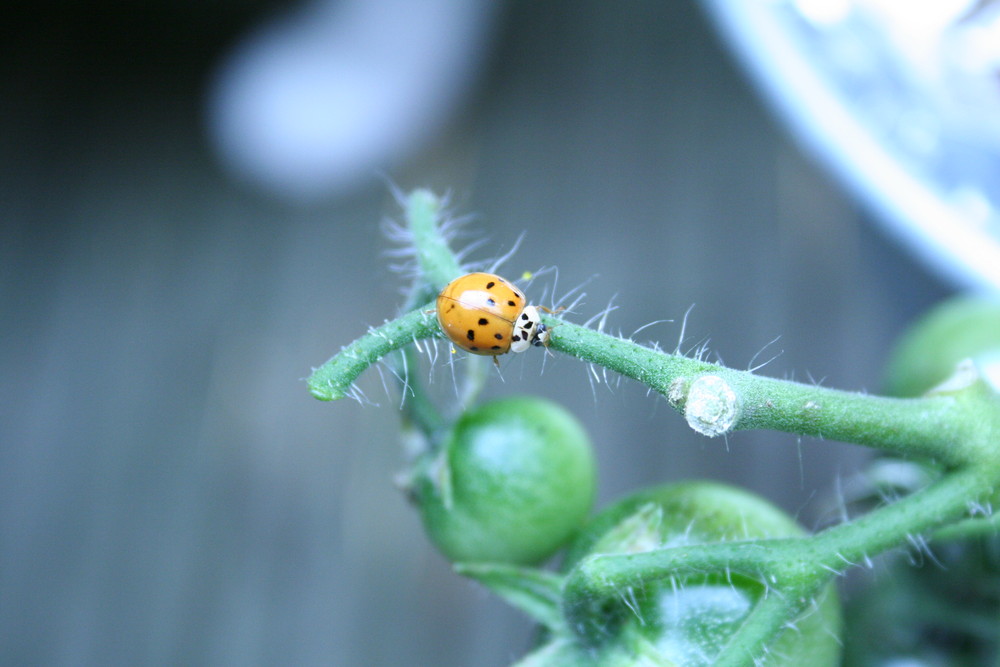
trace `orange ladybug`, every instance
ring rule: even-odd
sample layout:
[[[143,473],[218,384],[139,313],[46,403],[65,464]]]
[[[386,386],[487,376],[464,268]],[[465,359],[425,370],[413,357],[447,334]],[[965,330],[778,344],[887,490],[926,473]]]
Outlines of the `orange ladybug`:
[[[438,295],[436,305],[437,317],[442,330],[455,345],[474,354],[496,356],[511,352],[522,353],[532,345],[547,345],[550,333],[541,321],[537,306],[528,305],[523,292],[510,282],[500,276],[488,273],[470,273],[453,280]]]

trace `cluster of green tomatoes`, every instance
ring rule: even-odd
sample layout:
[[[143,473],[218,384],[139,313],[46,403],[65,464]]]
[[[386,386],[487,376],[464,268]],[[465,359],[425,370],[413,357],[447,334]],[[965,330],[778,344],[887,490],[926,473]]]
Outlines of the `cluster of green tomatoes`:
[[[438,446],[417,462],[411,488],[429,537],[445,557],[457,564],[537,565],[562,552],[560,571],[569,572],[588,555],[636,553],[659,547],[804,535],[803,530],[782,510],[748,491],[713,482],[680,482],[641,489],[592,515],[596,478],[593,448],[581,424],[560,405],[539,397],[514,396],[471,407],[451,423]],[[585,628],[570,628],[566,637],[547,632],[541,644],[518,665],[710,665],[759,598],[768,594],[766,583],[733,574],[709,573],[696,577],[670,578],[627,591],[598,610],[601,617]],[[903,339],[890,366],[887,389],[899,396],[919,395],[948,375],[956,362],[983,348],[1000,345],[1000,306],[994,300],[960,299],[934,312]],[[840,665],[843,645],[840,604],[832,588],[768,653],[761,665]],[[469,352],[479,331],[508,336],[524,303],[515,287],[519,302],[510,301],[511,314],[494,316],[463,312],[449,323],[439,311],[442,327],[455,343]],[[462,299],[446,289],[451,308]]]
[[[518,667],[610,665],[712,666],[761,600],[780,593],[764,580],[727,571],[645,578],[638,585],[615,582],[617,595],[582,607],[564,604],[571,596],[561,587],[595,555],[635,555],[668,548],[805,536],[805,532],[787,513],[750,492],[718,483],[701,481],[665,484],[641,489],[594,513],[596,470],[593,448],[581,424],[557,403],[539,397],[513,396],[471,406],[447,420],[431,405],[432,421],[419,429],[426,442],[405,474],[407,490],[419,509],[427,534],[443,555],[463,573],[479,572],[479,581],[507,579],[508,601],[549,598],[548,610],[531,614],[546,625],[537,647],[518,663]],[[887,374],[886,393],[917,397],[941,382],[961,359],[996,354],[995,367],[1000,369],[1000,301],[994,298],[958,298],[939,307],[912,328],[898,344]],[[456,278],[439,293],[436,304],[439,327],[455,347],[474,354],[496,357],[550,344],[552,335],[538,310],[513,283],[493,274],[475,273]],[[921,648],[917,639],[902,647],[898,639],[900,622],[868,635],[848,618],[845,637],[840,601],[831,585],[759,656],[753,656],[754,665],[822,667],[835,664],[884,665]],[[430,404],[426,395],[413,394],[411,412]],[[559,554],[558,575],[539,568]],[[1000,563],[993,573],[1000,586]],[[530,602],[518,605],[530,613]]]

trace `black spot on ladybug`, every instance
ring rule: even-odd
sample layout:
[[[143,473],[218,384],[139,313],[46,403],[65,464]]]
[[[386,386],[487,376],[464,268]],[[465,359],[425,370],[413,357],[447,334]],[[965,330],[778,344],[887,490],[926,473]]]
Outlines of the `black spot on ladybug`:
[[[494,306],[496,305],[496,301],[494,299],[490,298],[487,299],[487,304],[490,306]]]
[[[515,342],[520,341],[521,339],[520,335],[516,334],[512,336],[512,340]]]
[[[492,289],[495,285],[496,283],[492,281],[486,284],[486,289]]]
[[[516,305],[515,301],[511,300],[508,300],[507,304],[512,307]]]
[[[472,351],[477,351],[480,349],[476,346],[470,346],[469,350]]]
[[[490,348],[493,350],[500,350],[501,348],[502,347],[498,345],[494,345]]]
[[[498,333],[494,334],[495,339],[500,340],[504,339],[503,338],[503,336],[501,333]]]
[[[489,325],[488,324],[488,319],[484,318],[480,318],[477,323],[481,326]]]
[[[527,314],[526,313],[522,313],[521,315],[521,319],[523,320],[527,320],[529,319]]]
[[[467,338],[470,342],[471,341],[475,340],[475,335],[474,330],[470,329],[467,332]]]

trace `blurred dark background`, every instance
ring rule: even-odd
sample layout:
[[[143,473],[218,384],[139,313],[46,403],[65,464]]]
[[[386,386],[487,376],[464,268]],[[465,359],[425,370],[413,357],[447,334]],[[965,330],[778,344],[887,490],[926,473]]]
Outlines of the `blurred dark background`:
[[[507,250],[522,231],[528,234],[508,273],[559,266],[559,292],[590,279],[578,322],[615,303],[607,325],[626,334],[653,320],[674,318],[639,335],[672,349],[689,305],[685,348],[707,341],[713,354],[735,368],[782,353],[760,372],[849,389],[877,390],[886,349],[907,321],[949,291],[880,234],[861,210],[798,149],[759,101],[695,5],[658,2],[431,3],[414,19],[406,3],[385,1],[383,31],[351,0],[304,7],[277,3],[48,3],[9,7],[0,75],[0,378],[0,663],[15,665],[256,664],[309,665],[500,665],[513,661],[531,642],[530,624],[480,588],[454,575],[421,533],[419,519],[391,483],[402,457],[396,436],[397,403],[373,372],[360,383],[379,407],[313,401],[302,379],[341,346],[396,312],[402,280],[387,269],[379,220],[400,214],[386,182],[450,193],[453,210],[490,239],[479,258]],[[534,392],[564,403],[588,426],[599,453],[601,504],[647,483],[704,476],[744,484],[791,511],[809,528],[824,521],[838,481],[865,460],[861,448],[770,433],[737,433],[725,441],[700,438],[665,404],[631,382],[592,390],[585,367],[567,358],[505,360],[505,383],[491,383],[490,395]],[[319,140],[267,126],[282,110],[276,100],[342,124]],[[313,75],[351,72],[325,93],[306,77],[296,99],[282,73],[314,54]],[[304,33],[314,48],[253,60]],[[253,92],[260,70],[278,87]],[[324,101],[336,108],[355,112],[323,117]],[[376,48],[363,58],[373,24]],[[342,69],[322,65],[332,52]]]

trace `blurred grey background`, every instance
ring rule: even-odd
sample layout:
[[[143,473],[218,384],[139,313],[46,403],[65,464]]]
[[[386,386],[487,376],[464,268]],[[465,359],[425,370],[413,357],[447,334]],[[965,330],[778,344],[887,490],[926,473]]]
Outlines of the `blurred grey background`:
[[[762,106],[695,5],[670,2],[431,2],[419,13],[389,0],[376,17],[358,1],[302,5],[268,3],[55,3],[9,10],[0,83],[0,378],[0,663],[14,665],[503,665],[524,652],[533,637],[528,623],[482,589],[454,575],[421,533],[418,517],[391,483],[402,457],[396,434],[397,403],[372,372],[360,384],[379,407],[314,401],[302,382],[312,367],[398,308],[401,280],[388,269],[378,221],[400,213],[385,182],[451,193],[452,210],[490,238],[478,258],[507,250],[523,230],[527,237],[507,273],[559,266],[559,292],[590,279],[578,322],[615,303],[607,325],[626,334],[651,321],[672,318],[639,334],[672,349],[689,305],[685,348],[707,341],[714,355],[736,368],[780,353],[761,373],[874,392],[887,348],[906,322],[949,291],[875,230],[867,218],[793,143]],[[586,424],[598,449],[601,504],[642,485],[706,476],[746,485],[796,514],[807,527],[827,520],[825,500],[867,454],[855,447],[770,433],[737,433],[725,441],[700,438],[665,404],[631,382],[592,391],[586,368],[567,358],[505,360],[505,383],[492,382],[490,395],[531,392],[562,402]],[[282,130],[282,114],[303,112],[315,133]]]

